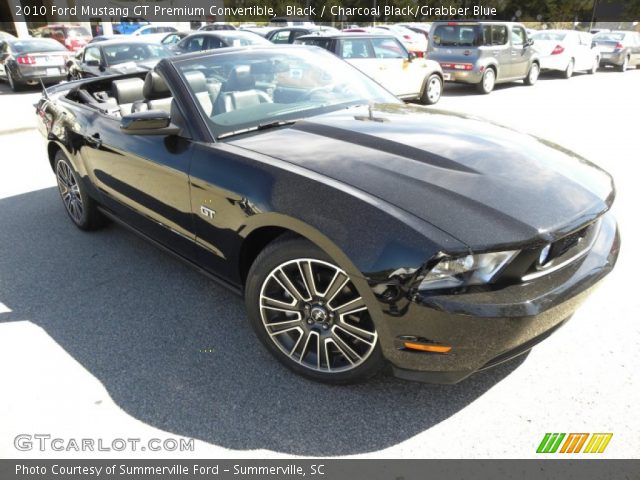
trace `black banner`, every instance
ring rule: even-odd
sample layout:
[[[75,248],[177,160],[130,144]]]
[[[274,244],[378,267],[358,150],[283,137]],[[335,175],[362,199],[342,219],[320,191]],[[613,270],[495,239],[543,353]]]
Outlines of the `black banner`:
[[[321,23],[350,23],[369,24],[375,22],[420,22],[452,19],[477,19],[534,22],[634,22],[640,21],[640,0],[485,0],[444,0],[433,2],[426,0],[190,0],[77,0],[73,1],[33,0],[0,0],[0,22],[29,22],[33,23],[93,21],[99,20],[118,21],[124,17],[140,17],[150,21],[167,22],[205,21],[223,20],[230,22],[268,22],[275,17],[285,17]]]

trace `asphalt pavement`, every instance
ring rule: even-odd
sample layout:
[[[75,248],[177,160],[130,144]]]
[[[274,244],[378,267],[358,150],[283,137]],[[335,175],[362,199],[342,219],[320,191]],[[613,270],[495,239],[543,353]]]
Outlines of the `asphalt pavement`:
[[[286,370],[263,349],[250,330],[241,299],[115,224],[95,233],[79,232],[65,215],[47,159],[44,141],[36,130],[33,105],[39,96],[37,89],[13,95],[5,84],[0,84],[0,386],[0,457],[117,457],[182,456],[205,457],[355,456],[395,458],[532,458],[545,432],[614,432],[604,456],[608,458],[638,458],[640,453],[640,328],[635,245],[639,244],[638,217],[640,69],[620,73],[606,70],[595,75],[578,74],[568,81],[547,74],[533,88],[517,83],[497,87],[491,95],[479,95],[470,87],[448,84],[438,107],[476,115],[550,140],[576,151],[613,173],[619,191],[614,210],[622,229],[623,247],[617,267],[568,324],[522,358],[475,375],[456,386],[436,386],[400,381],[385,372],[366,384],[335,388],[307,381]],[[16,435],[49,434],[68,448],[69,439],[102,439],[109,446],[114,438],[165,439],[194,439],[194,452],[108,451],[40,450],[37,444],[25,452],[15,448]]]

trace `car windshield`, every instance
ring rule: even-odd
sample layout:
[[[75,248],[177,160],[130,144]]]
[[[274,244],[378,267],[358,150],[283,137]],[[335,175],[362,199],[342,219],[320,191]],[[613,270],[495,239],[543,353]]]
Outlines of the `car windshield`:
[[[464,47],[477,46],[480,42],[480,29],[478,24],[457,24],[455,25],[437,25],[433,34],[433,43],[437,46],[453,46],[466,46]]]
[[[401,103],[398,99],[353,67],[326,51],[318,48],[284,47],[213,54],[206,56],[176,61],[175,65],[191,91],[215,138],[224,138],[232,135],[269,127],[357,105],[376,103]]]
[[[161,45],[157,45],[141,43],[132,43],[128,44],[119,44],[104,47],[104,51],[108,65],[115,65],[130,62],[139,62],[164,58],[170,56],[171,52]]]
[[[565,39],[566,33],[554,32],[539,32],[532,35],[532,39],[536,41],[561,41]]]
[[[82,27],[68,27],[66,28],[67,36],[70,37],[82,37],[91,36],[89,32],[86,28]]]
[[[593,39],[595,41],[620,41],[624,40],[625,34],[623,33],[602,32],[597,34],[596,34]]]
[[[232,33],[226,33],[223,35],[221,37],[228,46],[232,46],[236,47],[254,45],[269,45],[272,43],[260,36],[254,33],[250,32],[234,32]]]
[[[14,52],[20,54],[27,53],[44,52],[67,51],[67,49],[57,41],[49,39],[34,39],[32,40],[24,40],[13,42],[11,43],[11,47]]]

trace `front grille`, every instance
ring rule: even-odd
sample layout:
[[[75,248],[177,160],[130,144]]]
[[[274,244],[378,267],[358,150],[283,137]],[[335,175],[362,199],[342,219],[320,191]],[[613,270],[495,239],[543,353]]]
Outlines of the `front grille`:
[[[584,240],[591,226],[589,225],[552,243],[550,253],[547,262],[561,257],[571,249],[575,247]]]
[[[527,270],[526,274],[520,279],[526,281],[542,276],[560,269],[572,263],[582,257],[589,251],[596,239],[599,229],[600,221],[598,220],[551,243],[548,257],[541,264],[538,257],[542,251],[541,247],[536,254],[536,259]]]

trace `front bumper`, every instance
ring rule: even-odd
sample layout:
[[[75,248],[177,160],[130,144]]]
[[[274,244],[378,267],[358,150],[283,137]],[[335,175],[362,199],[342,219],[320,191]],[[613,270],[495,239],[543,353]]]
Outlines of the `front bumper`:
[[[475,372],[496,365],[527,351],[534,345],[545,338],[569,318],[589,295],[599,281],[611,271],[617,259],[620,243],[618,228],[612,214],[606,214],[602,219],[600,230],[593,246],[587,255],[562,269],[526,283],[509,286],[492,291],[473,292],[454,295],[419,295],[400,310],[386,312],[384,354],[391,363],[396,376],[407,379],[435,383],[456,383]],[[408,336],[420,338],[432,343],[452,346],[451,352],[445,354],[413,351],[404,349],[399,338]]]

